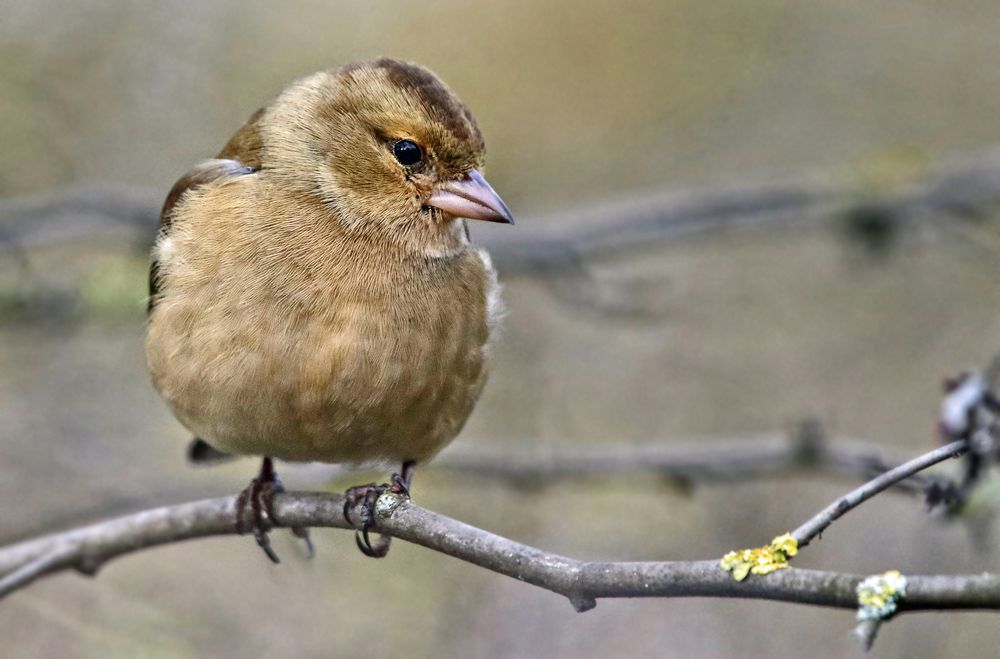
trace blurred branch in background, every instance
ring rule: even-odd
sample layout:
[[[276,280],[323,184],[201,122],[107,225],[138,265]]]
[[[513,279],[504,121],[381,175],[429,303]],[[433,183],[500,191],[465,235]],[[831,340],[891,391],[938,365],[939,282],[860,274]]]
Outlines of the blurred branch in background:
[[[578,306],[595,307],[602,312],[641,315],[649,312],[618,291],[602,291],[587,267],[587,262],[612,258],[626,252],[656,248],[680,239],[727,230],[745,230],[774,225],[798,225],[844,219],[850,235],[874,250],[884,249],[905,221],[934,218],[963,238],[992,251],[1000,251],[1000,241],[970,222],[1000,205],[1000,146],[920,168],[918,172],[890,183],[856,172],[847,172],[737,181],[706,189],[637,195],[625,201],[573,209],[547,217],[522,221],[517,232],[489,235],[483,241],[504,275],[525,274],[543,277],[557,297]],[[144,250],[149,247],[157,225],[162,193],[113,186],[91,185],[33,197],[0,202],[0,253],[55,246],[82,240],[116,241]]]
[[[794,472],[816,473],[852,480],[864,481],[889,471],[904,460],[901,454],[872,443],[852,439],[828,437],[820,421],[808,417],[791,433],[656,442],[633,444],[618,442],[599,445],[564,444],[547,446],[543,452],[536,448],[517,451],[495,450],[457,445],[446,450],[431,467],[481,477],[511,480],[521,487],[544,487],[556,480],[646,474],[662,477],[685,490],[703,483],[729,484],[734,482],[784,476]],[[901,493],[923,496],[932,490],[954,486],[951,479],[915,474],[909,478],[894,481],[893,489]],[[316,465],[317,472],[329,468]]]
[[[675,240],[724,230],[749,229],[778,224],[806,224],[846,218],[865,232],[879,221],[889,224],[930,217],[977,217],[1000,205],[1000,147],[955,158],[924,168],[921,175],[901,183],[884,186],[859,174],[822,174],[789,176],[782,179],[736,181],[706,189],[665,193],[635,198],[629,201],[560,213],[537,223],[538,229],[502,235],[487,243],[496,260],[512,272],[573,268],[578,259],[609,258],[630,250],[656,248]],[[532,226],[530,220],[521,224]]]

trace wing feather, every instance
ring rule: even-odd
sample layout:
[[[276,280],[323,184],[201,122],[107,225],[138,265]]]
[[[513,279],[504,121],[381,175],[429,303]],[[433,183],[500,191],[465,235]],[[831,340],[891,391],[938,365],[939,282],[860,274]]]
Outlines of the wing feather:
[[[230,139],[216,158],[202,162],[189,171],[176,182],[166,197],[161,211],[159,228],[156,239],[157,247],[168,237],[175,218],[175,209],[188,192],[202,186],[224,179],[253,174],[262,167],[262,145],[260,125],[266,108],[260,108],[247,121]],[[147,306],[147,313],[151,313],[155,306],[160,289],[161,280],[159,262],[159,248],[153,250],[149,273],[149,296]]]

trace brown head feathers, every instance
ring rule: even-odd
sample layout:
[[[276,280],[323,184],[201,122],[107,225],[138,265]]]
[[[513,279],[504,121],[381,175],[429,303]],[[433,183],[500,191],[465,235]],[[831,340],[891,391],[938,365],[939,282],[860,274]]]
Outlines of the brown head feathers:
[[[328,206],[347,227],[367,233],[377,232],[394,233],[393,240],[438,242],[442,232],[456,236],[457,226],[441,226],[446,217],[426,205],[435,189],[447,181],[465,176],[484,165],[484,139],[468,108],[433,73],[417,65],[385,58],[369,62],[356,62],[337,69],[320,72],[292,84],[269,105],[255,114],[218,155],[257,167],[283,189]],[[421,159],[415,164],[403,165],[393,153],[394,145],[405,139],[419,146]]]
[[[372,63],[372,67],[386,70],[390,81],[399,87],[416,94],[420,99],[424,109],[432,119],[444,126],[456,139],[482,148],[482,137],[475,121],[467,107],[432,73],[422,67],[387,58],[382,58]]]

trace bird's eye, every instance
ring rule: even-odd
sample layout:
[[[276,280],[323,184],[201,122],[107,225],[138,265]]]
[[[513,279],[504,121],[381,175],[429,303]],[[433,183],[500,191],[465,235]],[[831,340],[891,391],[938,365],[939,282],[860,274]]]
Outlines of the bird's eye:
[[[392,148],[394,156],[401,165],[408,166],[412,166],[417,164],[421,161],[423,156],[422,149],[413,141],[404,139],[395,142]]]

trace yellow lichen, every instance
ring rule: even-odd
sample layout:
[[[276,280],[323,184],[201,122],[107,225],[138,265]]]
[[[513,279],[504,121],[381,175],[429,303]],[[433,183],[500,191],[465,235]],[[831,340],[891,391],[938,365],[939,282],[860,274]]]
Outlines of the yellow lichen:
[[[859,583],[856,589],[859,607],[857,615],[858,620],[883,620],[895,613],[898,601],[906,595],[907,579],[897,570],[889,570],[883,574],[870,576]]]
[[[733,551],[726,554],[720,561],[720,565],[723,570],[730,571],[736,581],[743,581],[750,573],[764,575],[788,567],[788,559],[797,554],[798,546],[797,540],[790,534],[786,533],[773,539],[770,545],[758,548]]]

